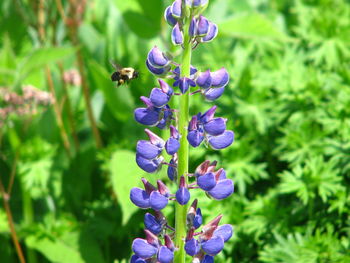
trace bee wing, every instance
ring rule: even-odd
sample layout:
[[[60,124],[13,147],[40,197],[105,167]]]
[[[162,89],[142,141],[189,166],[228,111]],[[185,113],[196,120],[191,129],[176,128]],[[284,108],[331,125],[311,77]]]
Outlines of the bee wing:
[[[117,70],[121,70],[122,68],[120,65],[115,62],[115,60],[111,59],[110,58],[110,62],[113,67]]]

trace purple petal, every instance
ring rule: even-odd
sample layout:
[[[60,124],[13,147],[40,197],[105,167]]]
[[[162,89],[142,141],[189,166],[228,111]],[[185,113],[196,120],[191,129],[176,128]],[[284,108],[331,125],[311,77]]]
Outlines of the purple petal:
[[[146,263],[146,261],[136,255],[133,255],[131,258],[130,263]]]
[[[194,147],[198,147],[202,142],[204,138],[203,133],[202,133],[197,130],[192,130],[194,131],[190,131],[187,136],[187,139],[190,145]]]
[[[193,238],[191,239],[187,241],[186,240],[185,246],[185,250],[188,255],[193,256],[199,253],[200,249],[200,246],[197,240]]]
[[[182,14],[182,0],[175,0],[171,7],[171,11],[172,15],[176,18],[181,18]]]
[[[130,200],[137,206],[141,208],[145,209],[150,207],[149,198],[149,196],[146,191],[140,188],[135,188],[137,187],[133,188],[132,188],[130,192]]]
[[[152,159],[159,155],[161,153],[162,149],[153,144],[148,141],[142,140],[141,140],[137,142],[136,152],[144,158],[148,159]]]
[[[145,171],[149,173],[151,173],[155,172],[161,167],[161,163],[163,160],[163,158],[161,157],[153,159],[147,159],[138,154],[136,154],[136,161],[139,167]]]
[[[171,166],[168,166],[167,173],[168,176],[171,181],[174,181],[176,179],[177,173],[177,169]],[[176,162],[172,159],[171,158],[170,164],[175,165],[176,165]]]
[[[223,93],[225,88],[223,87],[219,88],[210,88],[204,91],[204,93],[203,93],[206,99],[206,100],[211,101],[213,101],[219,98]]]
[[[193,221],[193,225],[195,228],[196,229],[200,227],[202,223],[202,219],[203,221],[202,216],[201,210],[202,209],[198,208],[197,207],[196,214]]]
[[[200,16],[198,20],[197,29],[197,35],[200,36],[204,36],[208,33],[209,29],[209,22],[204,16]]]
[[[150,196],[150,204],[151,208],[157,211],[161,210],[161,209],[165,208],[168,203],[168,198],[161,194],[157,191],[153,191]]]
[[[219,226],[214,232],[213,235],[216,236],[221,236],[224,240],[224,242],[226,242],[232,237],[233,231],[233,227],[229,224]]]
[[[197,22],[195,18],[193,17],[190,24],[189,31],[189,35],[190,37],[194,37],[196,35],[197,29]]]
[[[227,85],[229,81],[229,75],[226,69],[224,67],[214,72],[211,72],[212,83],[212,87],[217,87],[215,88],[223,87]]]
[[[202,175],[197,178],[197,183],[199,187],[205,191],[208,191],[214,188],[216,184],[216,180],[214,174],[212,173],[207,173],[203,175]]]
[[[188,91],[190,84],[190,80],[187,78],[182,78],[181,80],[180,78],[179,87],[179,88],[182,94],[184,94]]]
[[[150,230],[153,234],[158,235],[162,230],[162,226],[152,214],[148,213],[146,213],[144,217],[144,224],[147,229]]]
[[[196,80],[196,84],[202,88],[206,89],[210,87],[211,85],[211,77],[210,70],[208,70],[204,72],[201,72]]]
[[[150,99],[152,103],[154,106],[159,108],[165,106],[169,101],[169,96],[160,89],[158,88],[153,88],[150,95]]]
[[[180,146],[180,145],[179,141],[171,137],[167,140],[167,141],[165,145],[165,148],[168,154],[170,155],[174,155],[178,150]]]
[[[211,22],[209,22],[209,29],[207,35],[206,35],[202,38],[202,42],[209,42],[214,39],[217,35],[218,33],[218,29],[217,25]]]
[[[175,45],[179,45],[183,44],[183,37],[184,39],[182,31],[180,30],[179,23],[177,23],[173,28],[171,35],[172,43]]]
[[[168,6],[165,11],[164,13],[164,17],[168,24],[172,26],[174,26],[177,22],[177,21],[173,16],[171,12],[171,6]]]
[[[153,109],[155,108],[136,108],[134,112],[134,116],[135,120],[141,124],[149,126],[154,126],[158,123],[159,119],[159,112],[155,110]]]
[[[146,61],[146,65],[149,71],[153,74],[160,76],[164,75],[172,68],[169,66],[161,68],[157,68],[151,65],[148,59]]]
[[[157,258],[159,262],[160,263],[172,263],[173,261],[174,256],[174,252],[170,250],[170,249],[165,246],[161,246],[159,250]]]
[[[171,62],[160,49],[156,46],[155,45],[149,53],[148,52],[147,60],[150,64],[152,66],[156,68],[163,68],[169,65],[170,61]]]
[[[208,254],[213,256],[221,252],[224,247],[224,239],[220,236],[214,236],[210,239],[202,243],[202,249]]]
[[[176,199],[180,205],[184,205],[187,204],[190,198],[190,194],[189,190],[185,187],[181,187],[177,190],[176,195]]]
[[[171,96],[173,94],[173,90],[166,82],[161,79],[158,79],[159,84],[162,91],[169,96]]]
[[[217,150],[226,148],[232,144],[234,139],[234,133],[231,131],[228,130],[223,133],[223,134],[216,136],[208,136],[208,141],[212,148]]]
[[[214,263],[214,257],[213,257],[209,255],[205,255],[205,256],[201,262],[202,263]]]
[[[207,193],[215,199],[217,200],[221,200],[226,198],[231,195],[234,191],[234,185],[232,180],[228,179],[224,179],[217,182],[216,186],[211,190]]]
[[[204,123],[206,123],[210,121],[214,118],[215,112],[217,108],[217,106],[215,105],[210,108],[204,113],[200,116],[200,121]]]
[[[140,238],[136,238],[133,242],[132,245],[132,249],[135,254],[139,257],[143,259],[146,259],[151,257],[157,253],[158,249],[152,245],[150,244],[145,240]]]
[[[224,133],[226,129],[226,119],[222,118],[215,118],[204,124],[204,128],[205,132],[211,135],[216,136]]]

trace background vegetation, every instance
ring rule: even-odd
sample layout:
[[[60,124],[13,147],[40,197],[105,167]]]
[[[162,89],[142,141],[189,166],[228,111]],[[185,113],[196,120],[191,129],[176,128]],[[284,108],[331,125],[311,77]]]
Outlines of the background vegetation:
[[[3,0],[0,4],[0,82],[1,88],[0,202],[5,205],[0,207],[0,261],[6,263],[19,262],[7,219],[13,222],[26,262],[91,263],[126,262],[130,255],[130,245],[133,238],[142,235],[143,213],[133,206],[128,198],[129,188],[137,184],[143,173],[134,162],[135,141],[144,137],[143,128],[133,120],[133,109],[140,104],[139,96],[146,94],[156,83],[145,67],[146,54],[155,43],[166,49],[169,42],[168,28],[162,19],[163,11],[169,0],[99,0],[83,1],[65,0],[61,9],[58,0]],[[231,76],[230,84],[221,100],[218,114],[229,118],[229,128],[236,132],[235,145],[219,153],[202,148],[191,152],[192,170],[204,158],[215,159],[224,164],[236,187],[234,197],[219,203],[201,197],[199,202],[207,220],[217,213],[225,213],[224,220],[235,226],[235,235],[217,262],[350,263],[350,70],[350,3],[345,0],[211,0],[207,15],[220,26],[218,40],[200,47],[194,53],[194,64],[201,69],[217,69],[224,64]],[[113,69],[108,62],[114,58],[120,65],[135,67],[142,75],[127,86],[116,87],[109,79]],[[29,84],[52,94],[54,99],[43,105],[34,101],[14,101],[13,92],[22,97],[22,87]],[[206,110],[210,104],[197,99],[191,111]],[[153,181],[166,176],[164,169],[159,173],[147,178]],[[65,73],[73,68],[73,80]],[[172,215],[169,207],[166,213]]]

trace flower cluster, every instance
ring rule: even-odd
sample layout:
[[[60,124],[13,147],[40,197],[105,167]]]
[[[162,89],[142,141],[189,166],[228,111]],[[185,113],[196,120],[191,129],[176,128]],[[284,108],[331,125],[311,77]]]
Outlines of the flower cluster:
[[[130,262],[140,263],[145,262],[173,263],[177,253],[181,249],[193,258],[193,262],[204,263],[214,262],[214,257],[224,249],[224,243],[231,238],[233,231],[232,226],[227,224],[219,225],[222,215],[216,217],[206,225],[202,225],[203,217],[197,199],[192,202],[191,207],[187,207],[191,198],[191,191],[203,191],[210,199],[221,200],[227,198],[234,192],[234,185],[232,180],[226,177],[226,173],[223,168],[217,169],[217,162],[207,160],[200,164],[193,173],[183,172],[179,168],[183,163],[182,149],[189,146],[198,147],[203,143],[215,150],[223,149],[231,145],[234,140],[234,133],[226,128],[227,119],[214,116],[218,106],[212,106],[204,113],[197,113],[191,119],[186,117],[186,125],[182,127],[178,125],[185,110],[171,109],[168,103],[177,96],[181,100],[185,96],[201,94],[204,100],[211,102],[219,98],[223,93],[229,81],[229,75],[225,67],[214,71],[207,70],[201,71],[189,64],[185,75],[183,64],[176,63],[171,56],[155,45],[147,55],[146,65],[150,72],[158,77],[159,87],[152,88],[149,97],[140,97],[145,107],[137,108],[134,112],[135,120],[142,125],[164,129],[169,129],[170,136],[165,140],[149,129],[144,129],[149,139],[137,141],[136,150],[136,162],[140,168],[149,173],[158,172],[164,165],[168,166],[167,173],[170,181],[176,184],[176,191],[172,194],[162,180],[157,180],[157,186],[153,185],[146,179],[142,177],[143,188],[133,187],[130,192],[130,198],[133,204],[143,209],[152,209],[154,213],[148,212],[144,216],[145,238],[136,238],[132,245],[133,255]],[[217,36],[218,27],[201,14],[208,5],[208,0],[175,0],[165,11],[164,16],[168,24],[172,26],[171,37],[173,44],[181,46],[185,50],[194,50],[199,44],[211,41]],[[181,240],[171,240],[177,236],[177,230],[170,225],[161,210],[173,202],[177,202],[187,214],[186,222],[182,222],[186,229]]]

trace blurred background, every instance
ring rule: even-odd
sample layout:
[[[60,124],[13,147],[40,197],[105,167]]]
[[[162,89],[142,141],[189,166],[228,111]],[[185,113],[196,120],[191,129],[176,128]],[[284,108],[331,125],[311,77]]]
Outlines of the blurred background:
[[[129,202],[129,188],[138,185],[142,175],[154,182],[160,178],[166,179],[165,169],[155,175],[146,175],[134,162],[136,140],[145,139],[144,128],[133,120],[133,109],[142,105],[139,99],[141,95],[147,96],[156,83],[156,78],[146,71],[145,60],[148,51],[155,45],[171,52],[178,59],[179,50],[170,46],[170,28],[163,20],[163,11],[171,0],[89,0],[1,0],[0,8],[0,262],[56,263],[127,263],[131,253],[130,245],[134,237],[143,237],[143,212]],[[350,2],[343,0],[211,0],[205,15],[219,26],[219,34],[215,41],[201,45],[194,51],[192,64],[201,70],[227,68],[232,78],[224,94],[218,101],[218,115],[229,118],[228,127],[236,132],[236,142],[228,149],[218,152],[201,147],[191,151],[191,171],[205,159],[218,160],[218,167],[224,167],[235,182],[235,192],[232,197],[221,202],[212,201],[201,194],[197,196],[207,222],[220,212],[224,214],[224,222],[235,226],[235,235],[215,262],[350,263],[350,62]],[[127,85],[118,87],[109,79],[114,70],[109,62],[111,58],[124,67],[132,67],[140,71],[140,77]],[[191,104],[191,114],[208,109],[212,104],[204,101],[194,95]],[[170,206],[165,212],[172,218],[173,212]]]

